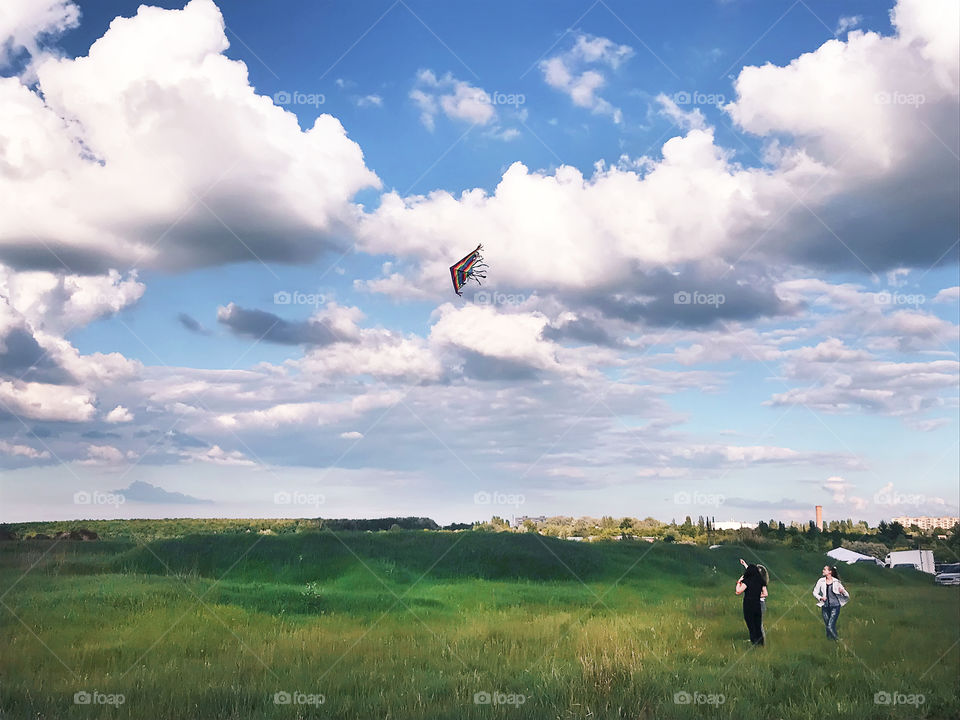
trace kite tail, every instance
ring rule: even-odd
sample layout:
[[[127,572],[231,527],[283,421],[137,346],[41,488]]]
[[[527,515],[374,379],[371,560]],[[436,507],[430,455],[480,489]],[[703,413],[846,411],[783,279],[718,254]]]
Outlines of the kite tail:
[[[483,286],[479,279],[487,279],[486,271],[488,267],[483,258],[480,254],[483,248],[481,243],[474,252],[476,256],[476,261],[473,265],[468,275],[468,280],[473,279],[479,286]]]

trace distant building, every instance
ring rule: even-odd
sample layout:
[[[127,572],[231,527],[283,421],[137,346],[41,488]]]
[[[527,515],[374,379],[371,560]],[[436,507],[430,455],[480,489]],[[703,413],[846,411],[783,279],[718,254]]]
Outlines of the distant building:
[[[514,517],[513,524],[511,525],[515,528],[518,528],[522,526],[524,522],[528,520],[536,524],[542,523],[546,521],[547,517],[545,516],[525,516]]]
[[[901,524],[905,528],[909,529],[911,525],[915,525],[922,530],[932,530],[937,527],[945,529],[951,528],[958,523],[960,523],[960,517],[913,517],[903,516],[901,517],[894,517],[892,520]]]
[[[717,530],[728,530],[751,529],[756,529],[758,525],[757,523],[753,523],[734,521],[724,521],[713,523],[712,527]]]

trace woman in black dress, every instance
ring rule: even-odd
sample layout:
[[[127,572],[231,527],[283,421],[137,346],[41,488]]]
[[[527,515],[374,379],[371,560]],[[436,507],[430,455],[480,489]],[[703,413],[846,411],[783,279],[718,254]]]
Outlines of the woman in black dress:
[[[756,564],[748,564],[741,558],[740,563],[746,567],[736,586],[736,595],[743,595],[743,611],[744,619],[748,629],[750,640],[753,645],[764,645],[764,635],[762,627],[762,612],[761,597],[766,586],[766,581]]]

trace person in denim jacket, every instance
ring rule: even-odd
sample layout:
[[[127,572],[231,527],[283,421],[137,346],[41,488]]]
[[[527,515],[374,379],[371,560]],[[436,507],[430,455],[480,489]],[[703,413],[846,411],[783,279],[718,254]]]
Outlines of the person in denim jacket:
[[[840,581],[839,575],[836,567],[827,565],[823,567],[822,576],[816,584],[813,593],[821,610],[826,630],[826,638],[833,640],[838,640],[836,625],[841,609],[850,599],[850,595]]]

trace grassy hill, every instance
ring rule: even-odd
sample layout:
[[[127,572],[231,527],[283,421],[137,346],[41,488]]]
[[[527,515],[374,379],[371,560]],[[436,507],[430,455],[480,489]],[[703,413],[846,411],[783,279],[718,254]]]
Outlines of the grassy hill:
[[[143,540],[137,535],[96,542],[0,542],[0,644],[0,709],[4,718],[309,718],[651,718],[726,717],[777,718],[960,718],[958,694],[960,591],[932,586],[931,576],[859,565],[841,568],[854,600],[840,613],[841,644],[828,643],[810,591],[825,560],[820,554],[787,549],[718,548],[639,542],[581,544],[527,534],[409,531],[371,533],[320,531],[267,535],[245,530]],[[751,649],[733,589],[741,557],[765,563],[772,573],[765,648]],[[75,692],[123,694],[122,705],[74,705]],[[323,704],[274,704],[276,692],[316,701],[323,695]],[[490,693],[501,705],[474,703],[476,693]]]

